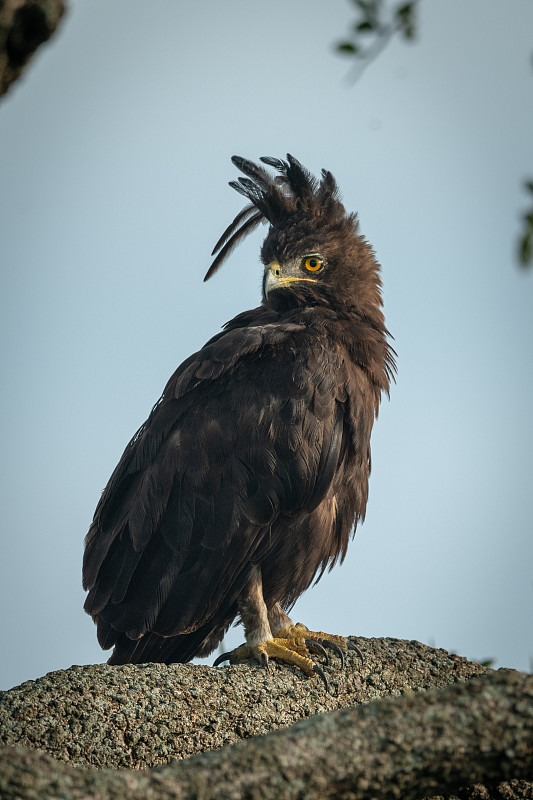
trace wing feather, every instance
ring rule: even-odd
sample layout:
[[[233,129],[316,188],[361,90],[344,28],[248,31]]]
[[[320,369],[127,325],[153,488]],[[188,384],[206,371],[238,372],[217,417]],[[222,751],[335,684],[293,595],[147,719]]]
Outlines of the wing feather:
[[[305,326],[288,325],[283,333],[278,325],[266,325],[230,328],[189,359],[175,372],[150,416],[131,441],[104,492],[87,539],[84,567],[84,584],[89,591],[85,607],[98,623],[99,642],[105,647],[119,643],[116,659],[157,656],[159,645],[155,635],[180,639],[171,650],[176,658],[190,652],[190,635],[199,644],[207,638],[210,619],[214,630],[223,629],[236,613],[236,599],[247,581],[253,560],[259,560],[278,546],[275,522],[282,515],[295,515],[302,509],[316,509],[328,494],[342,450],[344,438],[342,406],[335,398],[335,375],[343,372],[314,346],[311,369],[294,365],[294,358],[279,359],[280,347],[294,354],[296,336],[307,336]],[[130,646],[126,641],[145,638],[153,642]],[[276,350],[276,371],[271,372],[272,354]],[[206,629],[203,637],[194,633]]]

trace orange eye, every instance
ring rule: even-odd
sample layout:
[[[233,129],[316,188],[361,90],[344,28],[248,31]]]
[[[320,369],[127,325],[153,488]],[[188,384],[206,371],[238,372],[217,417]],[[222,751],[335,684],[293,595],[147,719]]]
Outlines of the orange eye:
[[[317,256],[309,256],[305,258],[303,265],[305,270],[312,272],[316,272],[320,271],[323,267],[324,263],[322,259]]]

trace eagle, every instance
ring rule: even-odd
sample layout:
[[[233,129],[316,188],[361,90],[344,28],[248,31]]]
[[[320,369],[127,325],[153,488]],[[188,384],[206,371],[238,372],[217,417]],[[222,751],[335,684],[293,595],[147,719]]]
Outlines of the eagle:
[[[330,567],[344,559],[352,533],[365,514],[371,465],[370,438],[382,394],[388,393],[396,364],[382,310],[380,269],[371,246],[360,233],[357,215],[345,212],[334,176],[324,169],[319,180],[289,154],[286,160],[264,157],[259,165],[237,155],[231,159],[243,175],[229,184],[249,201],[219,239],[211,255],[217,254],[204,279],[210,278],[236,245],[262,222],[269,226],[260,254],[264,268],[261,305],[239,314],[174,372],[148,418],[128,444],[101,497],[84,544],[83,586],[88,593],[84,607],[96,623],[98,641],[103,649],[114,648],[108,663],[183,662],[212,653],[236,618],[244,625],[245,643],[214,663],[254,658],[268,667],[269,657],[295,665],[308,676],[325,675],[313,656],[330,648],[340,655],[350,646],[350,639],[294,624],[288,613],[299,596]]]

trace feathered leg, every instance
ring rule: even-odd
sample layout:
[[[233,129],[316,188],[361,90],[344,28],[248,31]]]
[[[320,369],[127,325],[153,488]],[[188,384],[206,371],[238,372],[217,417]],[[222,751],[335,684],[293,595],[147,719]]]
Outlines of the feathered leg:
[[[310,652],[324,654],[327,662],[326,647],[334,650],[344,663],[343,653],[352,645],[344,637],[310,631],[300,623],[294,624],[278,603],[268,612],[263,597],[260,567],[256,567],[238,602],[241,618],[245,629],[246,643],[232,651],[219,656],[214,663],[215,667],[227,659],[233,664],[252,657],[268,668],[269,658],[275,658],[296,666],[309,676],[319,675],[327,688],[327,681],[322,669],[309,658]]]

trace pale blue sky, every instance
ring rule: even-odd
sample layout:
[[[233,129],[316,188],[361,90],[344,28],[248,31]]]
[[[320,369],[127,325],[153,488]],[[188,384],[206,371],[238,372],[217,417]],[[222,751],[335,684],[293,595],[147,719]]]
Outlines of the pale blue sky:
[[[236,313],[259,303],[261,273],[257,257],[264,229],[250,238],[208,284],[201,283],[214,242],[243,202],[226,184],[236,176],[229,157],[294,154],[315,173],[325,166],[336,175],[348,210],[356,210],[383,267],[387,319],[399,356],[398,381],[375,426],[369,510],[344,562],[299,600],[293,616],[310,627],[339,633],[417,639],[476,659],[497,658],[497,665],[528,669],[533,655],[533,546],[531,532],[531,463],[533,451],[533,275],[518,271],[513,250],[526,200],[520,180],[533,176],[533,5],[529,1],[423,0],[418,44],[393,43],[352,87],[344,79],[350,65],[331,51],[354,17],[348,0],[282,0],[187,4],[158,0],[149,14],[141,0],[74,0],[60,31],[0,106],[1,184],[2,475],[0,593],[2,651],[0,689],[75,663],[103,661],[91,619],[82,611],[81,566],[83,540],[99,496],[126,443],[149,412],[174,368]],[[231,634],[228,645],[242,640],[241,630]]]

